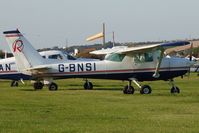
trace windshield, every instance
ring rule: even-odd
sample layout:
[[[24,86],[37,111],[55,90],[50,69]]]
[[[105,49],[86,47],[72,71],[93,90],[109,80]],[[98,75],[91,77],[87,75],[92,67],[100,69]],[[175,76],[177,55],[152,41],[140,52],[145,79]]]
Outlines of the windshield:
[[[118,62],[122,62],[123,58],[124,60],[125,55],[121,54],[114,53],[112,54],[106,56],[108,57],[105,57],[105,60],[114,61]]]

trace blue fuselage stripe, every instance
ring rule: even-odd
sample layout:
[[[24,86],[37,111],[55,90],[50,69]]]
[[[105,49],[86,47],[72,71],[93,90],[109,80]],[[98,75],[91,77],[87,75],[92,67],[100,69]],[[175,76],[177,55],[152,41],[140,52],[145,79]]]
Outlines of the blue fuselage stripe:
[[[187,73],[187,70],[178,70],[174,71],[160,71],[160,77],[158,78],[153,78],[154,71],[150,71],[146,72],[147,71],[133,72],[127,72],[127,70],[124,74],[124,72],[110,73],[93,73],[87,74],[89,73],[73,74],[59,73],[49,74],[51,73],[47,74],[38,75],[38,76],[47,77],[52,77],[55,79],[73,78],[85,78],[102,79],[108,79],[123,80],[127,80],[130,78],[135,78],[140,81],[145,81],[160,80],[164,80],[171,79],[176,77],[181,76]],[[21,79],[26,80],[35,79],[38,77],[34,77],[20,73],[11,73],[9,74],[0,74],[0,79],[4,79],[19,80]]]

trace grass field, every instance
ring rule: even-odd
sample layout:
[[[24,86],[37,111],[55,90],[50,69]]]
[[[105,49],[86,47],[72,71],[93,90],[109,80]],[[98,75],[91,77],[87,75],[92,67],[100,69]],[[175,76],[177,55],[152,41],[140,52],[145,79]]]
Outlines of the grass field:
[[[46,132],[51,133],[199,133],[199,78],[194,73],[189,78],[179,79],[181,78],[176,79],[176,83],[181,90],[181,93],[177,95],[170,94],[170,87],[168,83],[163,81],[148,82],[144,82],[141,84],[150,84],[153,90],[151,95],[142,95],[137,92],[133,95],[124,95],[121,91],[126,82],[105,80],[91,80],[95,86],[95,90],[83,90],[83,83],[82,79],[73,79],[56,81],[59,86],[59,90],[55,92],[49,92],[46,87],[40,91],[34,91],[29,82],[25,85],[21,85],[17,88],[10,88],[10,81],[0,81],[0,133],[41,133]]]

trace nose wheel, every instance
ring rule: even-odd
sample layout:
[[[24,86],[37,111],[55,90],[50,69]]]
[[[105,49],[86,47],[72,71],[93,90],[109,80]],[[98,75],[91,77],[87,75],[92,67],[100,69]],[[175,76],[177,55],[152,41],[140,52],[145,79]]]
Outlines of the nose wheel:
[[[173,94],[178,93],[180,93],[180,89],[177,87],[172,87],[171,90],[172,95]]]
[[[172,87],[170,91],[171,93],[172,94],[176,94],[180,93],[180,89],[176,86],[173,79],[172,80],[171,78],[170,83]]]

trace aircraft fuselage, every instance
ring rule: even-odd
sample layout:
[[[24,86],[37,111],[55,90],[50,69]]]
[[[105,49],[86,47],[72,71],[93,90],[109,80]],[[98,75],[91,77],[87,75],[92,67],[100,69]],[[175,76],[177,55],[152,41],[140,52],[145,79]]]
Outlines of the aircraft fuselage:
[[[70,78],[85,78],[106,79],[127,80],[128,80],[132,78],[135,78],[141,81],[149,80],[164,80],[171,79],[178,76],[184,75],[189,69],[189,67],[188,60],[183,58],[163,58],[162,63],[159,70],[160,76],[161,77],[155,78],[153,76],[154,72],[155,72],[157,61],[155,60],[151,62],[135,63],[135,61],[130,57],[126,56],[122,62],[118,62],[106,60],[100,61],[76,61],[68,63],[52,64],[51,66],[51,70],[40,75],[38,76],[49,77],[54,77],[55,79]]]

